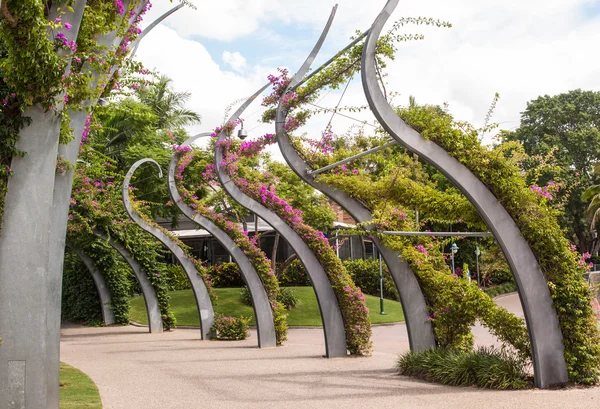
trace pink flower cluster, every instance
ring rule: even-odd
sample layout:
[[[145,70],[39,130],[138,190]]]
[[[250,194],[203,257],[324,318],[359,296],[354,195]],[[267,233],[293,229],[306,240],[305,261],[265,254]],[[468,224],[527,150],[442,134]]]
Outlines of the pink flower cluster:
[[[77,49],[77,45],[75,41],[71,40],[71,41],[68,40],[63,32],[60,32],[56,35],[55,39],[59,41],[62,45],[64,48],[69,49],[74,53]]]
[[[85,144],[88,140],[88,136],[91,130],[91,126],[92,114],[90,113],[86,118],[80,144],[81,146]]]
[[[553,198],[553,193],[558,193],[562,187],[562,183],[557,183],[553,181],[549,181],[546,186],[542,187],[536,185],[530,186],[530,190],[535,193],[540,197],[550,200],[554,199]]]
[[[275,134],[268,133],[264,135],[260,138],[255,140],[242,142],[239,151],[240,154],[246,157],[251,157],[261,152],[264,147],[268,145],[272,144],[276,141]]]
[[[422,253],[427,256],[428,255],[428,251],[427,250],[423,245],[419,244],[420,245],[415,246],[415,249],[421,253]]]
[[[587,269],[586,270],[586,271],[590,271],[594,266],[595,265],[591,262],[588,263],[588,261],[591,257],[591,253],[586,252],[579,257],[578,263],[578,267]]]
[[[272,93],[265,97],[262,102],[262,106],[267,106],[274,105],[278,103],[281,97],[289,85],[291,78],[288,77],[288,69],[277,68],[280,73],[280,76],[269,75],[268,78],[273,87]],[[286,102],[290,103],[293,99],[297,97],[297,94],[294,98],[288,97]]]
[[[206,165],[205,170],[202,174],[202,178],[207,182],[214,181],[216,177],[215,167],[216,166],[212,163]]]
[[[192,150],[191,146],[185,146],[175,145],[176,144],[172,145],[172,150],[175,152],[188,152],[192,151]]]
[[[114,0],[114,4],[116,8],[119,15],[124,15],[125,11],[125,8],[122,2],[122,0]]]

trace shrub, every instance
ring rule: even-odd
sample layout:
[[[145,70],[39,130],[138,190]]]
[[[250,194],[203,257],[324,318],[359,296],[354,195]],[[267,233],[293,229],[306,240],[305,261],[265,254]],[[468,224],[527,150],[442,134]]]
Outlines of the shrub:
[[[411,376],[428,381],[454,386],[476,386],[481,388],[504,389],[520,389],[532,386],[526,371],[526,362],[517,355],[508,351],[482,347],[474,351],[465,351],[441,348],[417,352],[407,352],[399,357],[397,364],[399,374]]]
[[[347,260],[343,262],[346,269],[353,279],[356,284],[364,293],[375,296],[380,296],[379,280],[380,272],[378,259],[358,259],[356,260]],[[383,288],[384,298],[399,301],[399,295],[387,265],[383,262]]]
[[[356,260],[346,260],[342,262],[344,266],[353,279],[356,284],[364,293],[375,296],[380,296],[379,281],[379,259],[358,259]],[[301,262],[296,258],[281,274],[280,281],[281,285],[288,286],[311,286],[311,283]],[[383,262],[383,274],[384,298],[399,301],[399,296],[392,277],[386,264]]]
[[[253,304],[248,287],[245,286],[241,288],[240,293],[240,300],[242,304],[249,306],[253,306]]]
[[[502,284],[501,284],[489,289],[486,289],[485,292],[486,293],[491,297],[495,297],[499,295],[505,294],[517,291],[516,284],[513,282],[506,282]]]
[[[181,265],[173,265],[167,264],[165,271],[167,286],[169,291],[175,291],[191,289],[191,283]]]
[[[250,334],[248,329],[248,325],[251,319],[252,318],[238,317],[231,317],[219,315],[215,315],[215,322],[210,329],[216,333],[215,339],[220,340],[242,340],[248,338]]]
[[[281,273],[280,281],[281,286],[311,286],[310,280],[300,260],[296,259],[290,263],[290,265]]]
[[[277,301],[283,305],[286,310],[290,310],[296,306],[299,300],[295,293],[291,289],[284,287],[280,287],[280,290],[277,296]],[[251,297],[249,291],[247,287],[242,287],[240,294],[240,300],[244,305],[251,306],[253,305]]]
[[[215,288],[241,287],[245,285],[238,267],[236,263],[230,262],[226,262],[221,264],[212,266],[208,268],[208,273],[211,277]]]
[[[284,305],[286,310],[290,310],[294,308],[297,304],[299,300],[294,291],[288,288],[282,287],[278,295],[277,300]]]

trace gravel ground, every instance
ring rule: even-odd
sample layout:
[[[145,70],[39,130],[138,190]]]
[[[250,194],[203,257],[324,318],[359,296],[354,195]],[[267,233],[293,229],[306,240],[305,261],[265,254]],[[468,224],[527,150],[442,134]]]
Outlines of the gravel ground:
[[[409,348],[404,324],[373,327],[374,354],[370,357],[325,359],[322,329],[291,329],[288,343],[283,347],[261,350],[256,347],[256,333],[244,341],[200,341],[198,330],[182,329],[160,334],[148,334],[144,328],[130,327],[91,328],[70,326],[62,329],[61,360],[83,371],[95,381],[99,389],[105,409],[234,408],[432,408],[591,408],[600,407],[600,388],[558,390],[492,391],[470,388],[457,388],[435,385],[396,375],[393,369],[397,354]],[[499,298],[496,302],[520,314],[520,305],[516,294]],[[478,344],[491,345],[495,340],[480,326],[473,329]]]

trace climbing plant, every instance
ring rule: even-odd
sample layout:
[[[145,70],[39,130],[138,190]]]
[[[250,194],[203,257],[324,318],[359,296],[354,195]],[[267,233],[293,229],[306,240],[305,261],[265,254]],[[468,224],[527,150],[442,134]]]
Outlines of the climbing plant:
[[[99,230],[125,246],[147,274],[149,279],[155,290],[163,317],[164,326],[167,330],[175,325],[175,316],[170,312],[167,279],[167,266],[161,261],[165,254],[161,244],[138,227],[129,218],[125,213],[121,198],[121,184],[123,180],[122,175],[111,172],[111,164],[100,155],[92,151],[82,154],[89,166],[81,166],[76,171],[74,188],[71,203],[70,224],[70,234],[78,234],[80,240],[94,240],[94,230]]]
[[[263,284],[270,302],[273,313],[277,342],[278,346],[287,339],[287,316],[283,304],[277,300],[279,292],[279,283],[269,261],[264,253],[258,246],[256,241],[257,237],[250,238],[247,231],[243,231],[234,223],[222,214],[216,212],[201,201],[199,197],[186,188],[184,181],[184,173],[197,154],[190,147],[175,147],[175,154],[179,156],[175,175],[177,186],[183,201],[199,215],[212,221],[215,225],[226,233],[242,250],[251,262]],[[189,189],[198,190],[210,184],[214,184],[216,180],[213,163],[203,160],[203,166],[202,179],[198,180]]]
[[[252,173],[245,169],[243,178],[238,163],[241,157],[247,157],[256,155],[267,145],[274,142],[274,134],[268,134],[258,140],[243,142],[238,151],[232,149],[232,141],[228,139],[218,142],[224,153],[224,160],[221,164],[235,183],[243,192],[274,212],[293,229],[304,240],[320,262],[324,269],[335,293],[344,319],[347,346],[350,353],[360,355],[369,353],[371,346],[370,338],[371,334],[371,326],[364,296],[360,290],[354,283],[323,233],[305,224],[302,218],[302,212],[291,207],[288,202],[278,197],[276,193],[276,182],[270,175],[260,172]],[[223,128],[215,129],[214,136],[218,135],[222,132],[231,133],[235,125],[228,122]]]
[[[547,281],[562,331],[565,349],[564,353],[571,382],[590,384],[596,383],[600,375],[600,336],[591,305],[592,296],[589,288],[582,276],[588,267],[585,261],[568,242],[557,222],[557,212],[547,204],[552,194],[545,190],[528,187],[514,161],[501,150],[487,149],[481,145],[476,130],[462,122],[458,122],[447,112],[436,106],[416,106],[411,108],[398,108],[398,114],[409,124],[426,138],[436,142],[473,172],[494,194],[514,219],[535,255]]]

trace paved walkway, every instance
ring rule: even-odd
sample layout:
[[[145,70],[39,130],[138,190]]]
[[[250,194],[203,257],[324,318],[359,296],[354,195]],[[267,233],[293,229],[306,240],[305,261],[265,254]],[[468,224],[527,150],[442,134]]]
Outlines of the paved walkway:
[[[198,330],[180,330],[159,334],[148,334],[144,328],[128,327],[93,328],[71,327],[62,329],[61,360],[85,372],[97,383],[105,409],[285,408],[472,408],[592,408],[600,406],[600,388],[553,391],[532,390],[503,392],[439,386],[396,375],[393,369],[397,354],[408,349],[405,325],[375,326],[373,332],[374,353],[372,357],[323,359],[324,347],[322,329],[292,329],[285,347],[261,350],[256,347],[256,334],[244,341],[200,341]],[[477,326],[474,330],[478,344],[491,344],[495,340],[483,329]],[[501,304],[517,312],[521,309],[516,295],[497,300]]]

